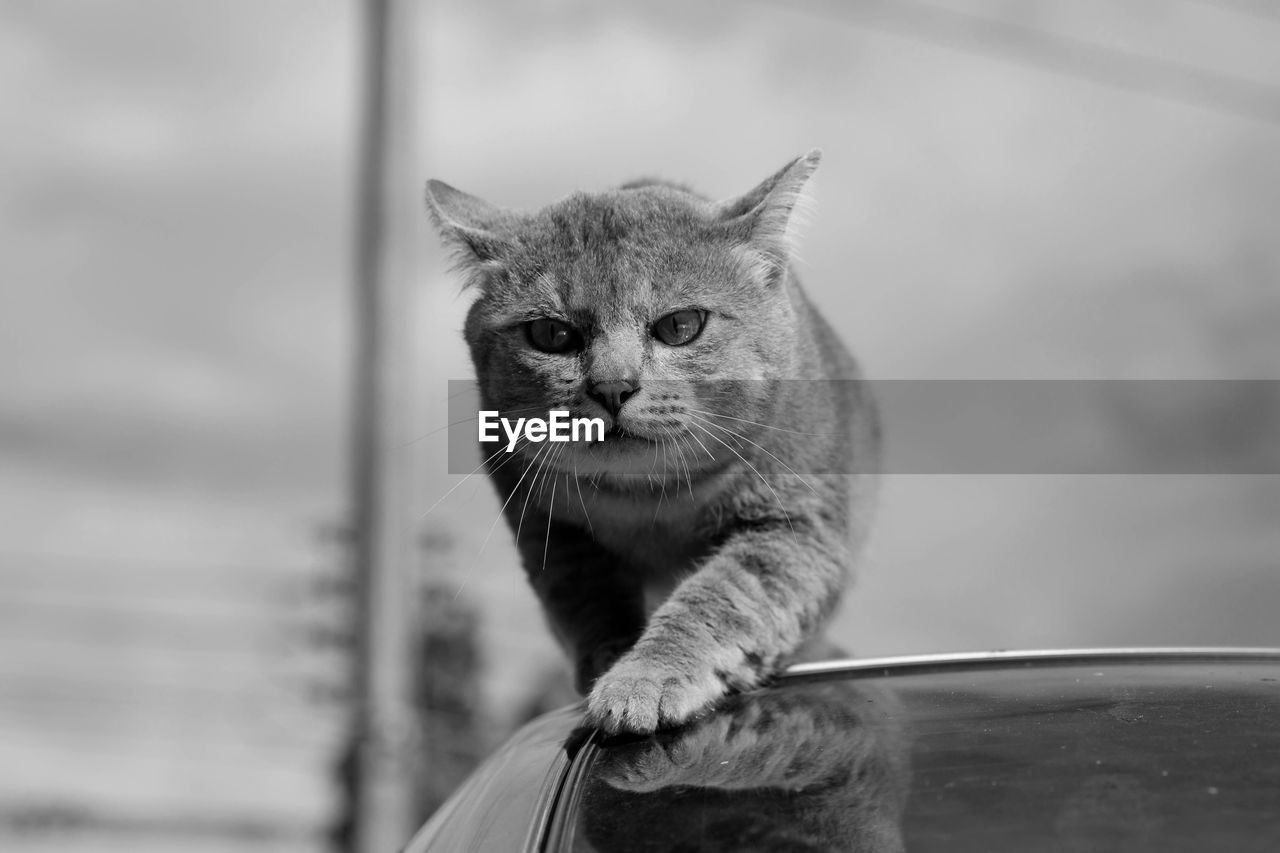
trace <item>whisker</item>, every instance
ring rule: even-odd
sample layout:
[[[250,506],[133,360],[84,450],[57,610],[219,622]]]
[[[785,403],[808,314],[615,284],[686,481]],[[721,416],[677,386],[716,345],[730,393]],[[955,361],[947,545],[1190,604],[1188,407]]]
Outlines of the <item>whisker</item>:
[[[665,436],[660,435],[658,436],[662,453],[662,464],[659,473],[659,482],[661,489],[659,497],[656,505],[651,523],[656,526],[663,502],[666,497],[667,485],[667,441]]]
[[[670,434],[673,444],[673,449],[677,463],[683,468],[688,486],[690,497],[694,497],[692,489],[692,479],[691,470],[685,457],[684,453],[686,446],[683,441],[684,436],[678,432],[673,431]],[[678,472],[677,470],[677,494],[678,492]]]
[[[556,485],[555,479],[553,477],[550,507],[547,513],[547,522],[542,563],[540,571],[545,573],[550,537],[551,525],[554,509]]]
[[[665,435],[661,435],[660,438],[662,454],[662,461],[660,473],[662,488],[659,500],[659,508],[662,501],[666,496],[668,468],[668,442]]]
[[[543,478],[542,485],[539,490],[539,500],[545,495],[546,481],[548,478],[552,480],[554,495],[554,484],[555,480],[559,475],[556,465],[557,461],[564,451],[565,445],[559,444],[554,446],[547,459],[547,467],[549,471],[548,475]]]
[[[674,455],[679,466],[683,469],[690,493],[692,498],[692,474],[685,451],[689,449],[687,442],[688,434],[680,430],[672,429],[667,434],[672,440]],[[677,489],[678,487],[678,471],[677,473]]]
[[[700,439],[693,433],[687,433],[691,438],[698,443],[701,448],[713,462],[716,458]]]
[[[684,434],[680,434],[677,440],[681,442],[681,458],[685,467],[688,490],[691,498],[693,498],[694,494],[692,482],[692,471],[690,462],[684,451],[693,452],[692,446],[689,442],[690,435]]]
[[[533,464],[532,459],[516,483],[511,492],[503,503],[489,527],[479,549],[477,550],[454,595],[455,602],[463,592],[476,565],[483,553],[506,509],[514,496],[518,493],[520,485],[528,474]],[[520,448],[517,443],[517,448],[513,448],[513,452],[509,454],[509,457],[517,456],[514,450]],[[509,458],[501,463],[498,467],[510,461]]]
[[[521,540],[523,521],[535,486],[539,477],[545,469],[543,462],[544,455],[549,455],[552,444],[544,443],[538,450],[530,461],[530,467],[535,469],[534,475],[530,482],[525,494],[515,534],[515,540],[518,546]],[[517,482],[516,488],[513,493],[519,488],[521,482]],[[527,473],[529,468],[525,468]]]
[[[402,449],[413,445],[453,427],[478,420],[479,416],[478,412],[475,414],[446,424],[398,445],[393,449]],[[535,406],[504,410],[500,414],[501,418],[511,415],[521,415],[539,411],[545,407]]]
[[[704,432],[707,436],[721,443],[733,453],[763,482],[773,495],[791,530],[795,543],[799,548],[798,535],[781,499],[772,485],[748,460],[717,436],[695,421],[693,425]]]
[[[512,459],[522,459],[526,458],[523,451],[532,443],[520,435],[511,449],[502,460],[491,467],[487,473],[491,476],[502,469],[501,468],[511,463]],[[502,452],[507,449],[504,447],[498,452]]]
[[[575,457],[574,466],[574,472],[573,476],[575,486],[587,525],[593,541],[595,536],[593,527],[585,501],[583,497],[580,482],[580,477],[578,473],[577,462]]]
[[[830,437],[839,433],[821,433],[803,432],[779,427],[738,417],[731,416],[706,410],[694,409],[688,409],[688,411],[698,414],[707,416],[732,420],[771,430],[797,435],[807,436]]]
[[[476,556],[476,560],[482,554],[490,539],[496,526],[512,499],[519,491],[520,486],[533,468],[538,455],[535,454],[511,491],[488,530],[487,534]]]
[[[745,436],[730,430],[726,427],[716,424],[694,415],[695,420],[716,429],[722,430],[754,446],[772,458],[803,483],[816,495],[821,497],[820,493],[802,476],[781,459],[765,448]]]
[[[464,484],[482,468],[504,450],[500,448],[485,459],[478,465],[469,472],[458,482],[437,499],[431,506],[418,517],[419,522],[423,520],[456,490]]]

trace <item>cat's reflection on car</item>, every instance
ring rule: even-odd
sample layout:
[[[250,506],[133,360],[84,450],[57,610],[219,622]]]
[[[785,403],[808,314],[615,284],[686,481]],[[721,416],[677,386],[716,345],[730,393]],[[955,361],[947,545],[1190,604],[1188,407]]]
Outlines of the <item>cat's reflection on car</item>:
[[[889,691],[846,682],[802,685],[786,690],[734,695],[715,711],[685,726],[639,739],[603,742],[592,764],[579,809],[573,849],[601,853],[638,853],[642,851],[871,851],[878,853],[903,850],[901,820],[910,782],[907,739],[894,711],[897,704]]]

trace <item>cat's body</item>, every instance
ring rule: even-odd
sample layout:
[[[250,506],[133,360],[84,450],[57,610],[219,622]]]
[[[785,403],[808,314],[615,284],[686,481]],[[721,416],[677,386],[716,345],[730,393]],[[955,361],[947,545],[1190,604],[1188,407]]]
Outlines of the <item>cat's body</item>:
[[[800,189],[818,163],[816,152],[795,161],[743,197],[713,204],[675,186],[645,182],[598,195],[576,195],[535,214],[516,216],[433,181],[427,195],[441,231],[460,249],[461,264],[481,291],[465,326],[484,407],[519,416],[563,409],[609,423],[605,441],[588,444],[518,446],[511,459],[496,453],[487,462],[529,577],[557,636],[575,663],[580,690],[590,689],[588,718],[609,730],[645,731],[686,720],[729,691],[757,685],[812,641],[838,600],[869,518],[877,444],[875,415],[853,360],[803,293],[789,268],[787,226]]]

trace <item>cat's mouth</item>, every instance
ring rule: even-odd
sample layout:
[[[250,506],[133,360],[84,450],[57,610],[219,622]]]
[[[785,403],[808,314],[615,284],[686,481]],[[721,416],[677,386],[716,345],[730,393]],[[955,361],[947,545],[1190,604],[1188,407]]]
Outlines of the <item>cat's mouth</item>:
[[[648,438],[635,432],[629,430],[615,421],[613,425],[605,432],[604,439],[607,442],[612,441],[616,442],[621,441],[632,441],[651,442]]]
[[[636,477],[648,483],[674,478],[690,479],[709,469],[706,464],[707,458],[690,450],[686,439],[683,444],[678,436],[666,431],[660,426],[641,423],[624,425],[612,420],[606,422],[602,439],[570,446],[568,453],[554,455],[551,462],[579,476],[604,474],[614,477]]]

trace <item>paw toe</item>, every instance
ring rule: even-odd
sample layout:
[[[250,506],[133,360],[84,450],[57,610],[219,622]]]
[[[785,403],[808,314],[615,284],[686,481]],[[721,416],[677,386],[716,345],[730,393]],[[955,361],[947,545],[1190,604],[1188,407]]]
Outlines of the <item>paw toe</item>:
[[[613,678],[607,673],[597,683],[588,700],[588,720],[610,734],[625,732],[646,734],[655,731],[659,722],[658,707],[659,685],[655,680],[644,678]]]
[[[708,707],[726,692],[724,680],[709,672],[692,677],[681,674],[648,673],[637,667],[622,667],[608,672],[597,682],[588,699],[587,721],[612,734],[623,732],[649,735],[660,726],[675,726],[683,724]]]

